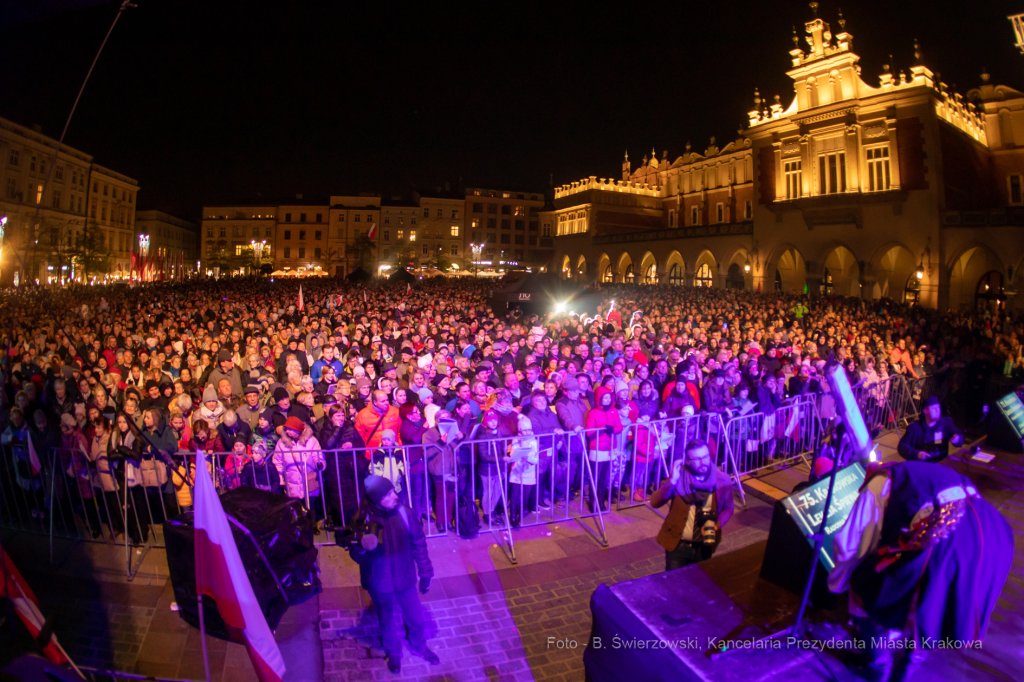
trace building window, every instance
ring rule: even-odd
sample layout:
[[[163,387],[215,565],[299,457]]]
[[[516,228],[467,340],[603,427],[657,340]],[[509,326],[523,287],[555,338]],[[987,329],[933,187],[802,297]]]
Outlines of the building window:
[[[516,221],[515,219],[515,229],[521,231],[525,229],[525,224],[524,220],[517,219]]]
[[[61,194],[60,190],[54,189],[53,191],[52,202],[53,208],[57,209],[61,209]]]
[[[452,244],[451,247],[451,255],[454,256],[458,256],[459,252],[459,248],[457,244]]]
[[[425,242],[422,246],[422,255],[425,256],[429,255],[429,251],[430,251],[428,246]]]
[[[481,203],[473,203],[472,208],[473,212],[476,213],[482,213],[483,211],[483,204]]]
[[[708,288],[712,287],[714,281],[712,272],[709,265],[707,263],[703,263],[697,270],[694,281],[694,286]]]
[[[783,290],[783,283],[782,279],[781,274],[778,270],[776,270],[774,280],[774,290],[780,292]]]
[[[80,215],[83,211],[82,206],[83,199],[80,195],[77,200],[77,211]]]
[[[106,220],[106,209],[107,209],[106,205],[102,205],[104,206],[101,206],[101,221],[105,222]],[[38,202],[38,197],[37,199],[37,204]]]
[[[223,239],[224,238],[226,238],[226,227],[222,225],[219,229],[219,237]]]
[[[383,224],[387,225],[390,224],[390,216],[385,216],[383,220]]]
[[[516,234],[515,237],[515,244],[519,245],[523,245],[524,243],[524,235],[522,234]]]
[[[318,241],[322,239],[322,231],[318,230],[316,232],[315,230],[315,235],[314,239]]]
[[[602,281],[610,283],[614,281],[614,275],[610,264],[606,266],[606,267],[602,277]]]
[[[716,222],[720,223],[724,222],[724,208],[723,203],[719,202],[716,206]]]
[[[303,247],[299,247],[298,252],[299,250],[299,258],[305,258],[305,248]]]
[[[305,240],[306,238],[306,231],[304,230],[300,230],[299,233],[299,240]]]
[[[845,152],[830,152],[819,156],[819,194],[831,194],[842,193],[846,191],[846,181]]]
[[[322,213],[317,213],[316,216],[316,222],[318,223],[322,223]]]
[[[786,189],[786,199],[791,200],[800,198],[802,189],[802,179],[801,160],[785,162],[784,166]]]
[[[321,248],[318,247],[314,249],[314,256],[317,260],[321,258]]]
[[[410,230],[409,235],[409,241],[411,242],[415,242],[416,240],[416,230]]]
[[[453,237],[458,237],[459,235],[459,226],[457,225],[452,225],[450,229],[450,236]]]
[[[354,214],[354,222],[360,222],[361,220],[361,215],[359,214]]]
[[[510,244],[510,235],[507,233],[502,233],[500,236],[500,243],[503,244]]]
[[[504,215],[511,215],[511,206],[506,204],[505,204],[501,206],[501,214]]]
[[[471,222],[471,229],[475,229],[479,228],[481,224],[481,220],[479,219],[472,219]]]
[[[550,237],[551,235],[551,230],[550,223],[545,223],[543,227],[542,234],[543,237]]]
[[[426,207],[424,208],[423,209],[423,217],[425,218],[429,218],[429,209],[430,208]]]
[[[273,235],[273,228],[268,226],[265,230],[265,235],[263,235],[267,238],[271,238]]]
[[[749,199],[745,203],[744,216],[746,220],[752,220],[752,203]]]
[[[525,206],[520,205],[516,205],[514,209],[514,216],[526,216],[526,210]]]
[[[1008,176],[1009,188],[1009,198],[1011,204],[1022,204],[1022,185],[1021,176],[1016,174]]]
[[[677,286],[682,286],[684,279],[684,275],[682,267],[677,263],[672,266],[669,272],[668,279],[669,284]]]
[[[657,284],[657,267],[655,263],[652,263],[646,270],[644,273],[643,283],[648,284]]]
[[[242,254],[243,245],[241,244],[236,244],[235,247],[235,256],[241,256]]]
[[[285,230],[284,233],[284,239],[286,240],[290,240],[291,238],[291,231],[289,230]]]
[[[345,214],[343,213],[339,213],[337,218],[338,222],[344,222],[345,220]]]
[[[488,204],[487,207],[487,213],[490,214],[496,214],[497,212],[497,204]]]
[[[634,280],[634,275],[633,268],[632,264],[628,264],[626,268],[624,274],[624,281],[631,284]]]
[[[868,171],[868,191],[886,191],[890,189],[890,174],[889,151],[888,146],[868,148],[866,151]]]
[[[284,258],[290,258],[290,247],[285,247],[284,250]]]
[[[9,157],[9,164],[13,166],[18,166],[20,163],[20,150],[11,149]]]
[[[17,184],[15,178],[7,178],[6,183],[6,198],[11,199],[15,198],[17,194]]]
[[[458,216],[459,212],[458,209],[452,209],[452,219],[458,219],[459,215]]]
[[[823,274],[821,286],[821,294],[828,296],[832,295],[834,288],[834,284],[833,277],[829,269],[827,267],[823,269]]]
[[[373,217],[372,214],[367,214],[366,217],[366,222],[372,222]]]
[[[676,210],[673,209],[669,211],[668,220],[668,227],[672,228],[676,227]]]
[[[496,219],[494,218],[488,218],[487,221],[487,229],[492,229],[490,230],[496,229],[497,225],[496,224]]]
[[[290,213],[286,213],[285,216],[285,222],[289,224],[292,220],[292,214]]]
[[[510,229],[510,219],[504,218],[502,219],[501,220],[501,229],[505,230]]]
[[[300,213],[300,221],[301,223],[305,223],[306,221],[306,213]]]
[[[698,207],[694,206],[691,209],[691,225],[698,225]]]
[[[63,181],[64,172],[63,167],[59,165],[55,167],[54,174],[55,180],[59,181]]]
[[[390,240],[390,231],[386,229],[384,230],[383,231],[383,241],[389,242]]]

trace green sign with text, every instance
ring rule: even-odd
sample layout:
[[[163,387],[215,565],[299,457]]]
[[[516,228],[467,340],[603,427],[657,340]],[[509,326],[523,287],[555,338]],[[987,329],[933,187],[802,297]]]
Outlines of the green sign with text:
[[[997,401],[997,406],[1010,424],[1014,430],[1019,439],[1024,439],[1024,404],[1016,393],[1010,393]]]

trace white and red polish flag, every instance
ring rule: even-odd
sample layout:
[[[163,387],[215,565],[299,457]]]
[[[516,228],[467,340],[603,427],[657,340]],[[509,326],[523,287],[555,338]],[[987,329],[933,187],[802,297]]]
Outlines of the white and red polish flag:
[[[370,240],[375,239],[377,234],[377,224],[373,223],[367,235]]]
[[[257,678],[262,682],[280,682],[287,668],[257,600],[239,554],[228,520],[214,486],[202,451],[197,451],[194,496],[194,511],[196,582],[197,594],[206,595],[214,600],[233,640],[245,644]]]
[[[29,586],[6,553],[0,548],[0,559],[3,563],[2,572],[0,579],[0,595],[10,599],[20,618],[34,640],[39,640],[41,632],[45,626],[45,619],[42,614],[37,599]],[[58,643],[55,635],[51,633],[43,648],[43,653],[47,659],[57,664],[63,664],[69,661],[63,650]]]
[[[299,311],[304,311],[304,304],[302,292],[302,287],[300,282],[300,286],[298,296],[297,306]]]

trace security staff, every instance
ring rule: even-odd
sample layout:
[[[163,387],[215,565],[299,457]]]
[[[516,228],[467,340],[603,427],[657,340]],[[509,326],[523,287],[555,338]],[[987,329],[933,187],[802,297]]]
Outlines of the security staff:
[[[937,462],[948,456],[949,443],[960,446],[963,442],[963,433],[955,425],[950,417],[941,415],[941,405],[937,396],[930,396],[924,402],[922,419],[909,425],[898,445],[898,454],[906,460]]]

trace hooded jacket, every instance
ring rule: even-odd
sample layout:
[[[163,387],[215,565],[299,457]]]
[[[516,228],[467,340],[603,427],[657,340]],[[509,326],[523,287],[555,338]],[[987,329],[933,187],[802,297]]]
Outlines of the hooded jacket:
[[[300,499],[319,495],[319,480],[316,472],[325,468],[325,460],[318,441],[314,436],[309,425],[305,425],[303,431],[297,439],[292,440],[285,431],[275,447],[272,461],[280,476],[286,495],[293,498]]]
[[[622,432],[623,427],[620,415],[614,405],[614,396],[612,396],[612,404],[606,408],[601,406],[602,396],[611,395],[610,389],[599,387],[595,392],[595,399],[597,406],[589,411],[586,416],[586,424],[589,453],[591,461],[609,461],[611,457],[611,451],[616,441],[613,436]]]
[[[373,550],[367,550],[358,542],[349,545],[351,558],[360,565],[361,587],[372,593],[392,593],[415,588],[418,573],[419,578],[433,577],[434,573],[427,549],[424,533],[419,522],[413,520],[413,514],[409,508],[401,504],[394,510],[385,510],[365,500],[352,526],[359,527],[368,522],[371,530],[378,538],[380,544]]]

